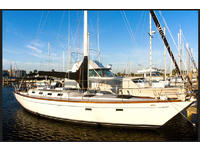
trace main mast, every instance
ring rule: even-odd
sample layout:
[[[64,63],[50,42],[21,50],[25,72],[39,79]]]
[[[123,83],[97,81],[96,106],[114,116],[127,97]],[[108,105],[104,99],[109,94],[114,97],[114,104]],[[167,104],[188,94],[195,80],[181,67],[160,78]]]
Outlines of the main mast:
[[[83,36],[84,40],[83,38],[84,43],[83,47],[84,45],[84,57],[88,57],[88,27],[87,22],[88,24],[87,19],[87,11],[84,11],[84,35]]]
[[[88,88],[88,61],[89,49],[89,45],[88,41],[89,43],[88,28],[88,21],[87,12],[85,9],[84,14],[84,25],[83,40],[84,56],[83,62],[82,63],[79,69],[79,73],[80,77],[79,80],[82,80],[81,85],[82,88],[85,92]]]

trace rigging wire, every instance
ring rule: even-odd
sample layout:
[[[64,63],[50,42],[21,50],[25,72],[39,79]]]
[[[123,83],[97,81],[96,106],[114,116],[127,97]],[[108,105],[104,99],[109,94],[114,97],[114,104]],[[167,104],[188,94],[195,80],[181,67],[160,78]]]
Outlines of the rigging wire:
[[[125,18],[128,24],[128,26],[131,32],[133,38],[135,41],[134,35],[133,37],[133,32],[131,28],[131,26],[124,11],[123,11]]]
[[[159,13],[162,18],[164,22],[166,27],[167,27],[168,32],[169,32],[172,39],[178,51],[179,51],[178,48],[178,47],[173,37],[174,36],[172,36],[170,31],[164,18],[162,15],[161,11],[159,11]],[[187,41],[184,35],[183,36],[184,40]],[[186,68],[186,66],[185,62],[183,63],[185,68]],[[187,48],[186,49],[187,51]]]
[[[148,13],[146,12],[145,11],[144,16],[142,21],[142,25],[141,27],[142,29],[144,25],[145,28],[145,20],[147,20],[146,17]],[[149,42],[145,42],[144,45],[147,49],[147,45],[149,44]],[[146,41],[148,41],[149,36],[146,36],[145,35]],[[144,31],[143,29],[142,31]],[[146,35],[146,31],[145,34]]]
[[[59,44],[64,51],[67,49],[66,45],[67,41],[66,43],[65,33],[64,32],[64,36],[63,38],[61,33],[60,35],[62,27],[66,12],[63,12],[59,26],[58,31],[56,36],[56,40],[60,43]]]
[[[71,55],[70,48],[70,11],[68,11],[68,47],[67,45],[68,49],[68,56],[67,69],[70,70],[71,57],[69,56]]]
[[[139,27],[145,30],[141,30],[141,33],[145,32],[144,35],[145,35],[150,31],[147,30],[146,32],[145,29],[147,29],[146,26],[147,23],[144,22],[146,21],[148,16],[148,12],[146,12],[148,11],[144,12],[144,16],[142,18],[142,25]],[[144,36],[145,38],[145,42],[143,44],[145,48],[145,49],[149,49],[148,45],[149,43],[148,39],[149,41],[149,36]],[[148,61],[145,63],[143,63],[143,68],[148,68],[149,67],[148,58],[144,60]],[[144,56],[147,57],[147,55]]]
[[[133,43],[136,42],[135,38],[134,38],[132,30],[129,22],[124,11],[120,11],[124,22],[128,32],[130,36],[133,41]]]
[[[159,13],[165,25],[165,26],[167,29],[174,44],[178,52],[178,47],[175,41],[169,28],[160,10]]]
[[[78,62],[80,59],[80,38],[79,27],[80,21],[79,23],[79,18],[78,9],[77,11],[77,29],[78,43],[78,55],[77,53],[78,57]]]
[[[79,30],[80,20],[79,15],[77,13],[79,12],[75,13],[77,14],[77,26],[73,29],[76,31],[72,32],[73,34],[70,35],[71,39],[71,44],[70,48],[71,50],[70,55],[74,57],[70,59],[72,60],[71,61],[75,62],[79,60],[81,58],[82,54],[80,51],[80,34]],[[76,47],[74,48],[72,50],[72,47]],[[77,34],[78,36],[78,41],[77,38]],[[68,30],[70,30],[69,28]]]
[[[168,31],[170,35],[170,37],[171,37],[174,44],[177,50],[178,51],[179,51],[178,47],[174,39],[168,26],[165,19],[162,14],[160,10],[159,13]],[[184,67],[186,67],[185,61],[183,64],[184,64]]]
[[[177,49],[178,51],[178,47],[174,39],[168,26],[160,10],[159,13],[165,25],[165,26],[167,29],[169,33],[171,38],[172,38],[173,42]]]
[[[37,31],[36,32],[36,38],[37,40],[38,36],[40,29],[41,24],[43,16],[43,12],[44,14],[43,10],[40,18],[40,20]]]
[[[133,33],[136,33],[138,30],[139,26],[142,27],[140,25],[142,22],[144,18],[145,17],[143,17],[145,13],[143,11],[140,15],[139,21],[138,22]]]
[[[64,11],[61,18],[58,30],[56,37],[56,40],[60,40],[59,39],[58,37],[61,30],[61,26],[62,26],[65,14],[65,11]]]
[[[49,12],[48,10],[46,16],[42,25],[43,25],[43,29],[45,27],[49,13]],[[42,27],[42,26],[41,25],[41,27]]]
[[[100,58],[100,54],[99,41],[99,12],[97,12],[97,42],[98,56],[98,61],[100,62],[101,61]]]

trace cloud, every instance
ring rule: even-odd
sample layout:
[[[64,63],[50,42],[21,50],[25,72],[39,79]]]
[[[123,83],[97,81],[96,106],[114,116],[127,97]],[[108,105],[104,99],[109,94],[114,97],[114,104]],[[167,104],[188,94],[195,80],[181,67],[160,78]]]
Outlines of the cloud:
[[[33,53],[28,53],[31,55],[39,58],[43,58],[42,55],[35,53],[31,52]]]
[[[35,40],[33,41],[31,41],[31,45],[34,45],[32,46],[43,48],[44,46],[44,45],[41,41]]]
[[[40,54],[42,53],[42,50],[41,50],[36,47],[31,45],[27,45],[26,47],[31,49]]]

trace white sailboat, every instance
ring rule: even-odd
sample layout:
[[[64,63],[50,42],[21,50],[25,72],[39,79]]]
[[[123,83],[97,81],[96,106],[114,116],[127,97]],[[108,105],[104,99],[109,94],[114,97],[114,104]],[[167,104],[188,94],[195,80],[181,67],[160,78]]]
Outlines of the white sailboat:
[[[14,94],[18,102],[26,109],[34,113],[35,113],[53,118],[67,120],[83,122],[100,124],[104,124],[128,126],[153,127],[159,127],[163,125],[184,109],[190,106],[194,102],[190,100],[186,101],[177,99],[178,100],[164,100],[148,98],[138,98],[130,96],[114,95],[101,91],[94,93],[88,89],[88,42],[87,19],[87,11],[84,11],[84,59],[77,72],[75,73],[66,73],[65,77],[66,76],[70,78],[75,78],[78,82],[82,90],[69,90],[36,89],[29,89],[28,91],[16,90]],[[51,76],[56,74],[51,72]],[[62,74],[58,74],[57,76],[62,76]]]

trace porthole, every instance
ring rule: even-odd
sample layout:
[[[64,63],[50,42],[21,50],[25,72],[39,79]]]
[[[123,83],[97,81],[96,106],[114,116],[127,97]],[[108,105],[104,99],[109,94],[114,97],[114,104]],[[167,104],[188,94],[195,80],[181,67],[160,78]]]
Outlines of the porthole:
[[[116,111],[123,111],[123,109],[116,109]]]
[[[57,96],[63,96],[63,94],[62,93],[58,93]]]

